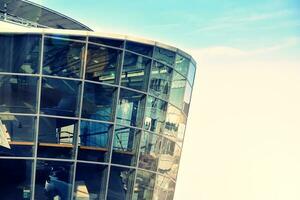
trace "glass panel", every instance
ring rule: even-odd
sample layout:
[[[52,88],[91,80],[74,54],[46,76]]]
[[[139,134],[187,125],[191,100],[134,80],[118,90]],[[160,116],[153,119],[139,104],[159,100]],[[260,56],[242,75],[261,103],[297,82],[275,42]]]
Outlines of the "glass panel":
[[[173,106],[169,105],[166,117],[166,120],[164,132],[168,138],[174,141],[180,146],[182,146],[184,135],[186,123],[186,118],[181,111],[176,108]]]
[[[163,126],[165,122],[165,118],[167,107],[167,102],[166,102],[150,96],[148,96],[147,99],[145,115],[144,129],[149,130],[153,132],[160,133],[162,133],[163,129]]]
[[[195,74],[195,70],[196,70],[194,65],[191,63],[190,62],[189,70],[187,78],[190,84],[193,85],[194,81]]]
[[[81,121],[80,130],[78,153],[78,159],[83,160],[96,161],[103,162],[107,161],[109,154],[108,150],[108,146],[109,138],[112,133],[112,125],[103,123],[87,121]]]
[[[146,58],[132,53],[126,52],[125,54],[123,67],[121,85],[127,87],[132,88],[137,90],[146,91],[148,86],[149,74],[149,72],[151,64],[151,59]]]
[[[112,120],[113,106],[113,102],[116,98],[115,95],[116,89],[117,88],[104,85],[96,84],[85,82],[84,88],[83,99],[82,115],[80,115],[84,118],[94,119],[99,120],[110,121]]]
[[[32,161],[30,160],[12,159],[0,159],[0,175],[1,179],[0,184],[0,189],[1,199],[4,200],[29,200],[31,199],[32,191],[31,179],[32,175]]]
[[[22,34],[14,35],[4,35],[0,34],[0,59],[1,63],[0,68],[0,72],[4,72],[23,73],[34,74],[38,73],[40,56],[39,57],[40,52],[41,36],[35,35],[26,35]]]
[[[133,185],[135,173],[134,169],[125,168],[117,167],[112,166],[110,170],[110,175],[108,191],[107,200],[131,200],[131,197],[133,189]]]
[[[48,161],[38,160],[37,163],[36,169],[35,192],[35,200],[56,200],[58,199],[65,200],[71,199],[72,181],[73,167],[73,163],[68,162],[52,161]]]
[[[105,45],[116,47],[122,48],[124,43],[124,41],[122,40],[111,39],[103,38],[93,37],[89,37],[89,42],[92,42]]]
[[[36,117],[26,116],[13,115],[1,114],[0,117],[0,156],[32,156],[34,148],[34,144],[36,125]]]
[[[139,131],[135,129],[122,126],[116,126],[114,135],[113,150],[112,159],[112,163],[115,163],[124,165],[135,166],[137,157],[138,147],[140,136],[140,131]]]
[[[122,55],[122,51],[105,47],[89,44],[88,48],[87,61],[86,72],[85,79],[99,82],[103,82],[112,84],[116,83],[117,71],[120,68]]]
[[[138,170],[137,173],[136,182],[134,188],[135,188],[132,200],[152,200],[153,193],[155,182],[156,175],[153,173],[148,172],[140,170]]]
[[[77,163],[76,176],[74,188],[74,199],[79,200],[95,200],[104,199],[106,186],[106,179],[107,173],[106,166],[102,165],[89,164],[83,163]]]
[[[86,39],[86,37],[85,36],[81,36],[67,35],[50,34],[47,34],[46,37],[54,37],[67,39],[72,40],[81,40],[85,41]]]
[[[168,100],[169,95],[170,91],[171,82],[172,76],[172,69],[162,64],[157,62],[153,62],[150,81],[150,94],[152,94],[163,99]]]
[[[37,84],[38,78],[34,77],[22,76],[0,75],[0,112],[23,113],[36,113],[37,93]]]
[[[42,78],[41,106],[40,110],[42,114],[54,115],[71,116],[78,116],[79,99],[80,89],[81,82],[77,81],[69,80],[58,79],[48,78]]]
[[[160,175],[157,175],[156,181],[155,188],[153,196],[153,200],[173,200],[173,197],[175,189],[175,183],[168,178]]]
[[[171,88],[170,97],[169,101],[176,106],[181,109],[183,105],[183,100],[185,88],[186,79],[178,73],[176,72],[174,72],[172,80],[172,84]]]
[[[144,55],[151,57],[153,52],[153,46],[139,43],[135,42],[127,41],[126,44],[126,49],[127,49],[134,52]]]
[[[160,157],[159,159],[158,172],[162,174],[164,174],[175,180],[176,178],[179,165],[181,150],[177,144],[175,142],[165,138],[163,140]]]
[[[42,157],[61,158],[61,159],[68,158],[73,158],[75,150],[74,146],[77,135],[78,124],[77,120],[64,119],[60,118],[54,118],[40,117],[39,125],[38,144],[38,157]]]
[[[82,73],[81,71],[83,67],[84,58],[85,50],[85,44],[83,43],[73,41],[57,39],[53,38],[44,38],[44,49],[43,70],[43,74],[48,75],[60,76],[67,77],[80,78]]]
[[[120,94],[117,110],[117,123],[124,124],[122,125],[136,126],[141,127],[143,118],[144,104],[145,95],[135,92],[129,90],[121,89]]]
[[[160,149],[161,147],[162,137],[148,132],[143,132],[141,140],[140,148],[139,163],[139,167],[142,168],[154,171],[158,170],[157,169],[158,161]]]
[[[186,83],[186,85],[184,97],[184,103],[183,110],[186,115],[188,115],[190,104],[192,89],[189,83]]]
[[[176,57],[175,65],[175,69],[180,73],[185,76],[187,75],[189,67],[189,60],[182,56],[177,54]]]
[[[175,53],[171,51],[161,48],[157,47],[154,48],[154,53],[153,57],[157,60],[160,61],[165,64],[170,65],[174,65],[175,57]]]

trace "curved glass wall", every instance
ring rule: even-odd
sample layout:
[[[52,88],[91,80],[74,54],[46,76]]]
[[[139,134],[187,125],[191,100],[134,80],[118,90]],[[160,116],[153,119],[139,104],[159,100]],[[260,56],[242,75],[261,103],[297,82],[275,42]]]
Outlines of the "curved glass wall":
[[[108,38],[50,34],[0,34],[0,177],[0,187],[1,199],[8,200],[12,199],[85,200],[103,199],[114,200],[169,200],[173,199],[177,174],[194,79],[195,66],[190,59],[172,50],[139,42]]]

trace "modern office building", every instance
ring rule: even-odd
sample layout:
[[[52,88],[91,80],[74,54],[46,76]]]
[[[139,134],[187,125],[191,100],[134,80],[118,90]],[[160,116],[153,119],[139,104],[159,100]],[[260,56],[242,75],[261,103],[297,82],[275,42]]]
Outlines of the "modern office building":
[[[43,200],[67,200],[71,199],[84,200],[106,199],[111,200],[172,200],[173,198],[189,107],[195,71],[195,62],[188,54],[176,48],[157,42],[120,35],[97,33],[81,23],[59,13],[28,1],[18,0],[0,0],[0,200],[34,199]]]

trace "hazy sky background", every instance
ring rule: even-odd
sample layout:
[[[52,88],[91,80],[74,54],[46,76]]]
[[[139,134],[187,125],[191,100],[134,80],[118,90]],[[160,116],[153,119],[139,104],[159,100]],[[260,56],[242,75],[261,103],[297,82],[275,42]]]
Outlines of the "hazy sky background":
[[[111,32],[144,37],[176,46],[189,52],[198,63],[196,79],[176,191],[175,200],[300,200],[300,0],[294,0],[206,0],[131,0],[127,1],[115,0],[104,1],[96,0],[34,0],[41,4],[70,16],[98,31]]]

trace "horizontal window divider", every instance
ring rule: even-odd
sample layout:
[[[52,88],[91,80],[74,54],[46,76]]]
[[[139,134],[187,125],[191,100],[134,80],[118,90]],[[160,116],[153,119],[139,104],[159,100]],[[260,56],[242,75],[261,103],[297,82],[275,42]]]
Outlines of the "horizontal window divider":
[[[118,87],[120,86],[116,84],[112,84],[103,82],[99,82],[86,79],[84,79],[84,82],[91,83],[95,84],[109,86],[114,87]]]
[[[60,76],[46,75],[42,74],[41,77],[44,78],[50,78],[57,79],[68,80],[79,81],[83,81],[83,79],[77,78],[66,77]]]
[[[118,50],[122,50],[125,48],[116,47],[103,44],[93,42],[89,41],[88,40],[88,44],[90,44],[103,47],[108,48],[110,48]],[[102,38],[100,37],[99,37],[97,38]],[[113,38],[112,38],[110,39],[115,39]]]
[[[43,114],[39,114],[40,117],[44,117],[55,118],[64,119],[79,120],[79,117],[71,117],[65,116],[51,115]]]
[[[35,77],[39,77],[39,74],[38,73],[34,74],[25,73],[21,73],[7,72],[0,72],[0,75],[9,75],[20,76]]]

